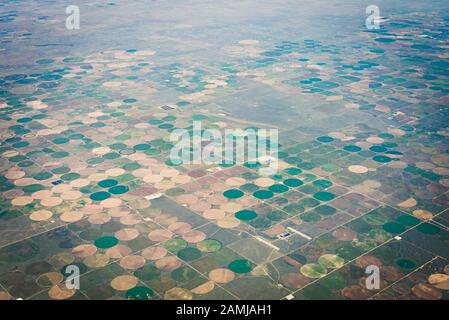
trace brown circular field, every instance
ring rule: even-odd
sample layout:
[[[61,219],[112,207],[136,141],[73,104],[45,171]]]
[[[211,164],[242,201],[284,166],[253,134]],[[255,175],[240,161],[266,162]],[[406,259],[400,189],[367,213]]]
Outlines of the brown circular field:
[[[235,276],[234,272],[228,269],[222,268],[218,268],[211,271],[210,271],[209,275],[209,279],[217,283],[227,283],[231,281],[235,278]]]
[[[132,249],[125,245],[120,244],[106,250],[106,253],[110,258],[115,259],[120,259],[131,254],[132,253]]]
[[[87,257],[92,255],[96,253],[97,249],[96,246],[95,246],[91,244],[82,244],[72,249],[72,254],[78,257]]]
[[[160,259],[155,262],[155,266],[159,269],[164,270],[173,270],[178,268],[182,263],[180,259],[179,259],[175,256],[167,256]]]
[[[146,260],[142,256],[134,255],[124,256],[120,261],[120,266],[121,266],[125,269],[129,269],[134,270],[139,268],[145,265]]]
[[[168,252],[165,248],[157,246],[153,247],[150,247],[143,250],[141,254],[145,259],[150,260],[158,260],[166,256]]]
[[[138,280],[135,276],[129,275],[124,275],[114,278],[111,282],[111,287],[118,291],[126,291],[136,286],[138,282]]]
[[[159,229],[152,231],[148,234],[148,238],[153,241],[158,242],[162,242],[172,238],[173,237],[173,233],[167,230],[162,229]]]

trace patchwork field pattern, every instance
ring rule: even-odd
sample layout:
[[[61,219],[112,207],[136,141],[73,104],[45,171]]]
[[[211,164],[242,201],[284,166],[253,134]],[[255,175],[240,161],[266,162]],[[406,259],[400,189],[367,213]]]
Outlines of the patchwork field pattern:
[[[209,10],[197,1],[104,2],[82,3],[80,36],[66,36],[64,10],[54,5],[23,1],[6,1],[0,4],[1,48],[0,81],[0,299],[449,299],[449,279],[449,88],[448,19],[435,3],[435,11],[408,9],[405,2],[390,9],[379,30],[366,30],[359,1],[348,1],[350,26],[334,34],[318,33],[316,3],[301,12],[298,1],[285,1],[282,7],[261,2],[253,15],[247,11],[259,1],[249,0],[236,5],[243,13],[236,15],[236,25],[227,26],[229,2],[217,0],[213,18],[187,19],[189,13],[203,14]],[[190,129],[193,121],[200,121],[204,129],[279,129],[279,172],[269,177],[258,174],[259,164],[194,165],[172,162],[170,132],[176,129]],[[377,265],[381,272],[380,290],[365,288],[366,266]],[[66,267],[76,264],[81,272],[80,290],[65,288]],[[150,7],[161,15],[169,11],[167,20],[144,20]],[[339,23],[338,17],[323,15],[322,24]],[[117,17],[135,15],[135,22],[122,23]],[[305,20],[294,27],[295,12]],[[104,25],[94,24],[102,13]],[[306,22],[310,22],[316,36],[307,29]],[[273,22],[268,30],[265,20]]]

